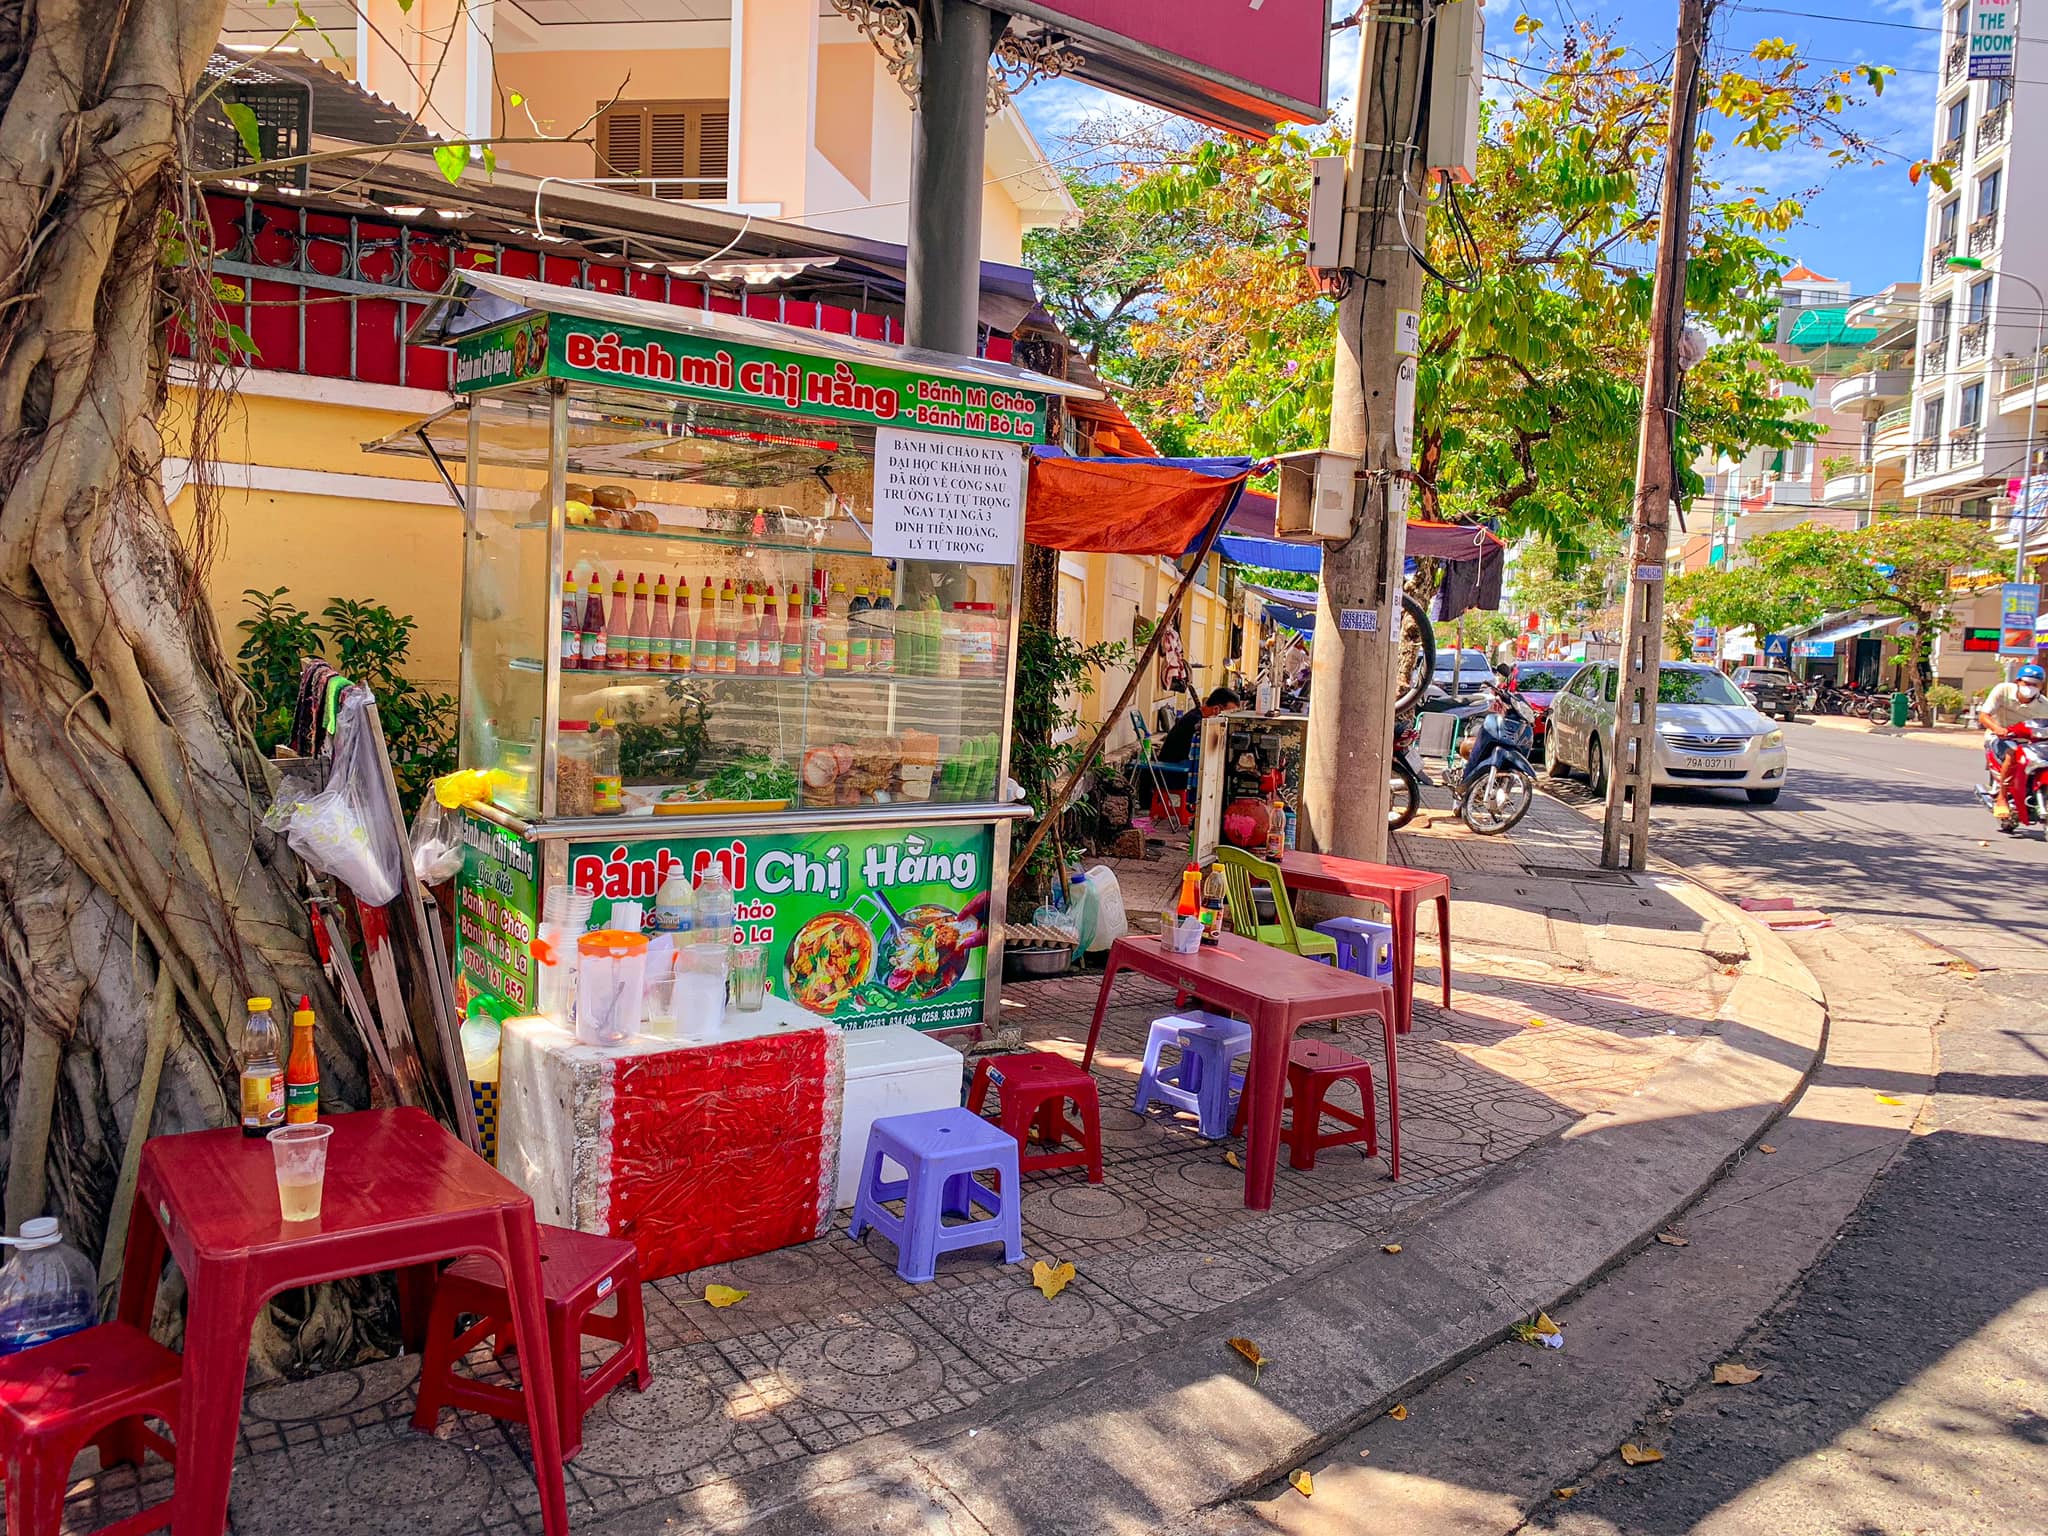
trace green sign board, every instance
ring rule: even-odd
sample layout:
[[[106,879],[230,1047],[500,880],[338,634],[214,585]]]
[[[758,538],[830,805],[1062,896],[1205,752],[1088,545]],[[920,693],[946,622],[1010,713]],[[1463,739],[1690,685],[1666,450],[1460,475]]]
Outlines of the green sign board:
[[[531,1012],[536,1005],[536,965],[529,948],[539,919],[535,846],[479,817],[465,813],[460,820],[464,864],[457,885],[457,946],[458,1006],[465,1016],[473,999],[502,1018]]]
[[[765,945],[770,990],[848,1028],[896,1022],[928,1029],[970,1024],[982,1018],[993,832],[989,826],[894,828],[871,832],[794,832],[711,838],[688,837],[571,843],[567,853],[571,883],[597,894],[591,924],[604,927],[614,900],[638,900],[651,915],[659,887],[678,864],[696,879],[715,867],[726,873],[736,896],[735,940]]]
[[[1043,440],[1048,422],[1048,396],[1034,391],[960,380],[884,364],[828,358],[739,342],[555,314],[528,317],[456,340],[455,388],[470,391],[545,376],[759,408],[785,415],[1030,443]]]

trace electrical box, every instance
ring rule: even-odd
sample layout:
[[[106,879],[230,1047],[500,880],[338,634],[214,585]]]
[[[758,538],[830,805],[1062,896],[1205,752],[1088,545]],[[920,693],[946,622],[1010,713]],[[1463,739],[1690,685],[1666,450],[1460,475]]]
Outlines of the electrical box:
[[[1279,486],[1275,506],[1275,529],[1277,537],[1303,539],[1343,539],[1351,535],[1358,473],[1363,463],[1354,456],[1315,450],[1279,455]]]
[[[1345,265],[1345,253],[1341,250],[1345,199],[1348,182],[1346,159],[1341,156],[1318,156],[1311,159],[1312,182],[1307,224],[1308,245],[1307,264],[1312,270],[1335,270]]]
[[[1458,184],[1469,184],[1475,180],[1483,83],[1484,21],[1479,0],[1459,0],[1433,7],[1434,44],[1432,49],[1428,121],[1425,150],[1427,168]]]

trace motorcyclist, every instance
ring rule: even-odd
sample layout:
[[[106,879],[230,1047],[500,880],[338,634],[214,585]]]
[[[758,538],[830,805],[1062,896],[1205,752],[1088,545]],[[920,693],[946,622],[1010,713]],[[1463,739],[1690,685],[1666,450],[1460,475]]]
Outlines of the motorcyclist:
[[[2011,735],[2015,727],[2027,722],[2048,720],[2048,700],[2043,700],[2044,669],[2035,663],[2019,665],[2012,679],[1991,689],[1979,707],[1977,720],[1987,733],[1986,744],[1998,769],[1992,808],[2001,825],[2009,827],[2013,820],[2011,799],[2018,744]]]

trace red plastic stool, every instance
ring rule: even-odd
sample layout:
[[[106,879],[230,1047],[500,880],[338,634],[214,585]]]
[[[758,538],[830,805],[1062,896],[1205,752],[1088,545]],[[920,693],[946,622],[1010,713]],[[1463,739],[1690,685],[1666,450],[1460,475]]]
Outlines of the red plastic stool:
[[[145,1417],[176,1425],[181,1359],[134,1327],[112,1322],[65,1336],[0,1360],[0,1457],[4,1457],[6,1527],[11,1536],[59,1536],[72,1464],[88,1442],[99,1445],[103,1466],[126,1459],[140,1466],[144,1446],[168,1461],[175,1461],[174,1445],[143,1423]],[[168,1526],[173,1502],[167,1499],[101,1528],[99,1536],[136,1536]]]
[[[1312,1170],[1322,1149],[1364,1142],[1368,1156],[1377,1156],[1376,1109],[1370,1062],[1326,1041],[1295,1039],[1290,1048],[1287,1107],[1293,1112],[1280,1137],[1289,1150],[1289,1166],[1297,1170]],[[1348,1079],[1359,1084],[1363,1114],[1324,1102],[1333,1084]],[[1328,1133],[1321,1128],[1325,1115],[1346,1128]]]
[[[635,1248],[623,1240],[542,1224],[538,1225],[542,1280],[564,1459],[580,1450],[584,1415],[630,1373],[641,1392],[652,1382]],[[422,1361],[413,1427],[432,1433],[444,1407],[466,1407],[506,1421],[525,1423],[526,1416],[519,1391],[457,1374],[454,1365],[488,1335],[499,1354],[513,1334],[509,1299],[494,1261],[473,1256],[453,1264],[438,1278]],[[582,1374],[582,1340],[587,1334],[621,1346],[587,1377]],[[479,1320],[464,1332],[455,1330],[459,1314],[476,1314]],[[608,1317],[593,1310],[616,1293],[616,1312]]]
[[[1053,1052],[1027,1051],[980,1058],[971,1084],[967,1109],[980,1116],[990,1086],[1000,1089],[1000,1125],[1019,1145],[1021,1172],[1086,1166],[1090,1183],[1103,1182],[1099,1098],[1091,1073]],[[1067,1117],[1066,1102],[1071,1099],[1081,1122],[1077,1125]],[[1029,1148],[1034,1139],[1052,1150],[1033,1153]],[[1062,1145],[1070,1140],[1078,1144],[1070,1149]]]

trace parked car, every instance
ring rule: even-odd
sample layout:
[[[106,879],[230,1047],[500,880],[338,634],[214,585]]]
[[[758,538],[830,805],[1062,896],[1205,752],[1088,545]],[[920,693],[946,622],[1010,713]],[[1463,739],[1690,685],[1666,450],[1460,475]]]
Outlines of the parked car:
[[[1783,730],[1761,715],[1719,669],[1703,664],[1665,662],[1660,669],[1652,787],[1743,789],[1752,803],[1767,804],[1777,801],[1787,774],[1788,759]],[[1555,777],[1582,770],[1596,790],[1604,790],[1609,766],[1613,762],[1618,670],[1615,662],[1596,662],[1582,667],[1551,703],[1548,771]]]
[[[1494,672],[1484,653],[1475,649],[1451,649],[1438,652],[1432,678],[1433,684],[1458,698],[1477,698],[1494,682]]]
[[[1558,661],[1519,661],[1510,668],[1509,687],[1516,696],[1529,704],[1534,718],[1535,756],[1542,757],[1547,748],[1549,714],[1555,696],[1568,684],[1579,663]]]
[[[1747,666],[1736,669],[1733,680],[1737,688],[1760,713],[1791,721],[1805,704],[1806,692],[1804,684],[1786,669],[1760,666]]]

